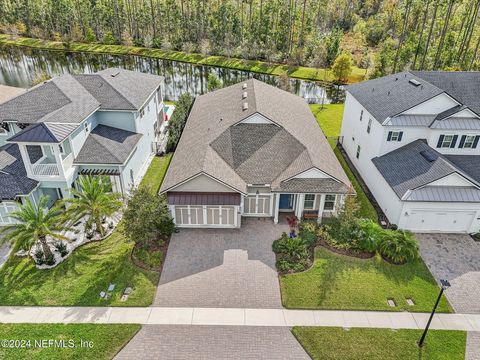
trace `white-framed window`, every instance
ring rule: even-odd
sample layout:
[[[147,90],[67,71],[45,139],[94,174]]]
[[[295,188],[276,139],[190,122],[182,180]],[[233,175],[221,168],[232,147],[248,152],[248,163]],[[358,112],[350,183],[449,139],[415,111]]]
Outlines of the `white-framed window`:
[[[454,135],[444,135],[443,139],[441,143],[441,147],[444,148],[448,148],[452,147],[453,142],[454,138]]]
[[[370,133],[371,130],[372,120],[370,117],[368,122],[367,129],[367,133]]]
[[[63,145],[61,144],[58,145],[58,146],[60,154],[64,155],[65,154]]]
[[[84,129],[85,133],[88,133],[89,129],[88,124],[86,121],[84,124]]]
[[[304,205],[304,209],[309,210],[313,209],[314,208],[315,198],[315,194],[305,194]]]
[[[475,140],[476,135],[466,135],[465,138],[463,145],[463,148],[473,148]]]
[[[360,121],[362,121],[363,116],[363,112],[364,112],[362,108],[360,115]]]
[[[145,113],[145,109],[143,107],[142,110],[141,108],[139,112],[140,114],[141,119],[143,117]]]
[[[336,195],[334,194],[329,194],[325,196],[324,209],[326,211],[333,211],[335,207],[336,197]]]
[[[360,145],[357,145],[356,158],[358,159],[360,155],[361,149]]]

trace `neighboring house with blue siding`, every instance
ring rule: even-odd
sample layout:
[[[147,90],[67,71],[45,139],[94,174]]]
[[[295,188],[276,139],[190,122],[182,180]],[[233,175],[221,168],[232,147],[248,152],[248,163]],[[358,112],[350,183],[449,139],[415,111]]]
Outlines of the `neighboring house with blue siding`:
[[[112,68],[88,75],[63,75],[38,85],[0,105],[0,120],[2,128],[0,135],[0,225],[12,222],[7,215],[28,197],[36,203],[41,195],[48,195],[52,204],[58,199],[70,196],[70,191],[79,175],[107,175],[114,190],[125,194],[139,183],[157,149],[161,129],[165,120],[162,88],[163,77]]]

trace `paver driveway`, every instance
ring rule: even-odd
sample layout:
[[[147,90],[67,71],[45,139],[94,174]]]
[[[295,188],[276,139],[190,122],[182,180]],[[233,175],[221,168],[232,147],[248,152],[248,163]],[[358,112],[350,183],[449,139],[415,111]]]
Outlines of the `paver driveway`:
[[[457,234],[416,234],[419,241],[421,253],[422,257],[436,279],[444,278],[448,279],[452,285],[445,293],[450,303],[456,312],[465,313],[480,313],[480,303],[477,296],[480,292],[480,243],[474,241],[469,235]],[[466,360],[480,360],[480,333],[469,332],[467,336],[467,343]]]
[[[270,327],[207,326],[184,326],[146,325],[140,331],[120,352],[115,359],[174,359],[178,360],[187,359],[224,359],[255,360],[259,359],[280,360],[306,360],[310,359],[288,328]]]
[[[288,231],[288,225],[274,225],[271,219],[243,219],[241,229],[181,229],[179,233],[172,236],[157,292],[154,306],[179,307],[281,308],[281,301],[278,277],[275,268],[275,256],[271,249],[272,242],[284,231]]]
[[[480,292],[480,243],[474,241],[470,236],[461,234],[416,234],[419,240],[421,255],[425,262],[436,279],[444,278],[449,280],[452,286],[446,292],[447,297],[456,312],[467,313],[480,313],[480,303],[477,296]]]

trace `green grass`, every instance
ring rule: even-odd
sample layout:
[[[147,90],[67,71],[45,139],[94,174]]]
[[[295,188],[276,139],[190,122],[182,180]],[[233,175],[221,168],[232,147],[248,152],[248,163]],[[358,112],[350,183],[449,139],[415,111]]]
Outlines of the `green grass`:
[[[140,186],[148,186],[155,193],[157,193],[159,189],[167,170],[171,160],[173,153],[169,153],[163,157],[159,157],[155,156],[152,161],[149,168],[146,173],[144,177]]]
[[[315,251],[315,260],[313,266],[307,271],[295,274],[281,275],[280,280],[283,305],[288,308],[315,309],[364,310],[399,311],[430,312],[439,293],[439,288],[425,264],[420,260],[400,266],[390,264],[379,258],[361,259],[335,254],[319,246]],[[451,308],[446,299],[442,298],[438,308],[438,312],[452,312]],[[387,305],[387,298],[393,298],[398,305],[393,308]],[[415,301],[415,306],[408,306],[405,300],[408,296]]]
[[[310,107],[319,124],[328,140],[346,174],[350,180],[356,192],[358,201],[360,205],[360,215],[361,217],[370,219],[376,222],[378,221],[378,216],[373,206],[367,197],[360,184],[352,172],[338,148],[336,148],[336,140],[332,138],[340,137],[343,112],[344,108],[344,104],[331,104],[323,105],[313,104]]]
[[[132,263],[131,258],[134,242],[126,238],[122,232],[122,224],[119,225],[113,234],[101,242],[93,242],[79,248],[67,259],[56,267],[49,270],[38,270],[30,258],[22,258],[12,255],[0,270],[0,305],[83,306],[149,306],[153,301],[159,277],[158,272],[152,272],[141,269]],[[152,162],[140,186],[147,184],[153,189],[158,189],[168,167],[170,156],[161,158],[155,157]],[[111,298],[106,300],[100,298],[99,293],[106,290],[110,283],[116,284],[116,288]],[[133,287],[134,291],[126,302],[120,302],[121,292],[128,286]]]
[[[120,45],[88,44],[82,43],[70,43],[68,47],[62,42],[20,37],[14,39],[6,35],[0,35],[0,44],[5,44],[15,46],[20,46],[41,49],[61,51],[82,52],[121,55],[136,55],[154,58],[226,68],[275,75],[286,75],[293,78],[315,81],[334,81],[334,74],[328,69],[326,77],[324,69],[299,66],[290,66],[283,64],[279,64],[260,61],[239,59],[220,56],[205,56],[200,54],[188,53],[177,51],[144,48],[140,47],[131,47]],[[365,75],[365,70],[354,67],[352,73],[348,79],[349,83],[359,82],[363,80]]]
[[[140,325],[112,325],[90,324],[70,324],[66,325],[60,324],[56,325],[52,324],[0,324],[0,339],[17,340],[22,340],[29,341],[30,348],[9,348],[7,349],[0,347],[0,359],[28,359],[28,358],[41,360],[70,359],[91,359],[93,360],[112,359],[118,352],[140,329]],[[40,340],[50,340],[63,340],[67,346],[75,345],[75,347],[56,348],[53,346],[41,348],[38,345]],[[93,347],[81,347],[80,344],[81,339],[85,342],[92,342]],[[35,340],[37,340],[37,346],[35,346]],[[73,339],[73,343],[68,342]]]
[[[422,334],[422,330],[405,330],[353,328],[348,330],[339,328],[293,327],[292,332],[313,360],[358,360],[362,359],[375,360],[411,360],[415,359],[430,360],[463,360],[465,356],[466,342],[466,333],[462,331],[429,330],[425,344],[421,352],[416,344]]]

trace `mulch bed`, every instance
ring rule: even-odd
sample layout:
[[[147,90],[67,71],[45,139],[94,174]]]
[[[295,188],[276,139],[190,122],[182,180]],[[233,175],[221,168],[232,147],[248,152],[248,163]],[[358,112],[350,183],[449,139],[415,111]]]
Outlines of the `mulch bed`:
[[[341,249],[330,246],[327,242],[320,238],[317,240],[317,244],[323,247],[332,252],[339,254],[357,258],[364,259],[369,259],[375,256],[375,252],[362,252],[356,251],[349,249]]]
[[[140,245],[135,245],[134,249],[132,249],[131,255],[131,259],[134,264],[139,267],[145,270],[158,272],[161,273],[162,271],[165,260],[167,253],[170,240],[170,236],[168,237],[163,239],[165,243],[161,246],[155,245],[149,248],[148,251],[161,251],[163,254],[163,258],[159,267],[151,267],[141,261],[134,256],[134,250]]]

